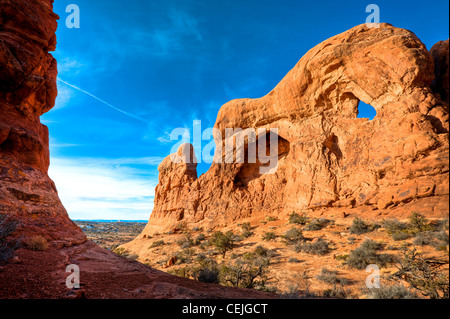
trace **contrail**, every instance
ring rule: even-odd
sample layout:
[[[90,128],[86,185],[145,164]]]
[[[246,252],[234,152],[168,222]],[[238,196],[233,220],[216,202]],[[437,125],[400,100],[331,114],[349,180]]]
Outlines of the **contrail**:
[[[145,123],[148,124],[150,122],[145,119],[125,111],[105,101],[86,91],[61,79],[58,76],[57,80],[69,86],[70,87],[79,91],[86,94],[109,107],[127,116]]]

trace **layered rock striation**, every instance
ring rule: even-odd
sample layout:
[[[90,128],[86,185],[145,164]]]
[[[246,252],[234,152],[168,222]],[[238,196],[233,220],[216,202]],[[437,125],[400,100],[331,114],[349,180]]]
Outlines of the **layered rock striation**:
[[[308,51],[272,91],[262,98],[232,100],[221,107],[216,120],[216,145],[225,145],[226,128],[239,129],[234,136],[238,137],[251,129],[266,132],[268,139],[270,129],[277,129],[278,166],[268,174],[261,174],[262,163],[225,163],[213,163],[210,169],[198,178],[193,161],[172,163],[173,154],[166,158],[159,167],[159,183],[156,189],[154,208],[146,228],[140,237],[177,228],[179,224],[204,225],[211,228],[225,226],[236,220],[248,217],[341,209],[362,213],[374,210],[384,214],[401,209],[406,213],[415,210],[428,215],[442,216],[448,214],[448,40],[435,45],[430,53],[425,46],[412,32],[382,23],[379,28],[369,28],[362,24],[329,39]],[[358,106],[360,101],[373,106],[378,114],[373,120],[358,118]],[[192,146],[184,145],[178,150],[178,156],[192,152]],[[243,147],[246,153],[253,142],[248,136]],[[228,155],[221,153],[215,155],[224,160]]]
[[[58,240],[65,244],[82,243],[87,238],[69,218],[66,211],[60,201],[54,184],[47,174],[49,165],[49,135],[47,127],[40,123],[40,116],[54,107],[57,92],[56,80],[57,74],[57,62],[49,52],[55,50],[56,42],[57,15],[52,11],[52,1],[32,1],[2,0],[0,7],[0,212],[15,216],[20,222],[21,228],[26,229],[27,236],[41,235],[51,240]]]
[[[57,89],[56,85],[57,67],[56,61],[48,52],[55,49],[56,41],[57,15],[53,13],[53,0],[0,0],[0,213],[18,221],[20,226],[11,236],[26,242],[33,237],[45,238],[49,244],[47,249],[34,251],[21,244],[14,253],[15,257],[5,261],[0,258],[0,298],[272,298],[270,294],[244,289],[236,289],[206,284],[169,275],[115,254],[88,241],[82,230],[72,222],[58,197],[57,189],[47,173],[49,165],[49,140],[47,127],[41,124],[39,117],[54,106]],[[65,270],[67,265],[77,265],[80,271],[81,290],[66,287],[66,279],[72,273]]]

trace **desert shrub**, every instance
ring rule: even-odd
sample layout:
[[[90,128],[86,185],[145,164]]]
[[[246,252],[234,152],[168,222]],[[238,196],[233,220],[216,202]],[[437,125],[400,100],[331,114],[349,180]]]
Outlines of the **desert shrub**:
[[[259,245],[255,248],[254,253],[257,257],[263,257],[267,258],[268,257],[272,257],[272,251],[260,245]]]
[[[159,240],[152,242],[152,243],[149,248],[153,248],[158,247],[164,245],[165,245],[165,244],[164,240]]]
[[[433,229],[429,222],[424,216],[419,214],[415,212],[413,212],[409,218],[409,227],[412,232],[415,233],[423,232],[428,231],[432,231]]]
[[[408,239],[414,236],[414,234],[404,231],[399,231],[392,234],[391,237],[394,241],[400,241]]]
[[[446,218],[441,220],[436,220],[434,224],[435,231],[442,231],[449,230],[449,220],[450,219]]]
[[[124,248],[120,247],[113,249],[113,252],[118,255],[120,256],[124,256],[126,254],[126,250]]]
[[[195,245],[199,245],[206,239],[205,235],[201,233],[201,234],[198,235],[195,239],[193,243]]]
[[[383,221],[383,227],[385,227],[389,235],[396,241],[400,240],[404,240],[415,236],[420,233],[425,232],[432,231],[433,227],[425,217],[417,213],[413,212],[409,218],[409,222],[407,223],[399,221],[395,219],[387,220]]]
[[[226,265],[221,265],[219,277],[222,284],[234,287],[258,289],[259,290],[264,290],[266,286],[265,285],[267,278],[267,272],[270,262],[270,258],[259,257],[251,253],[245,253],[242,257],[235,260],[232,264]]]
[[[325,268],[322,268],[321,272],[316,276],[317,279],[328,284],[333,285],[341,285],[343,286],[348,284],[349,283],[347,279],[346,278],[342,278],[338,276],[338,272],[336,271],[329,270]]]
[[[177,252],[175,255],[177,258],[176,264],[180,264],[184,263],[188,264],[192,262],[193,258],[195,255],[195,249],[191,248],[186,248],[182,250]]]
[[[380,267],[382,267],[389,263],[390,263],[396,260],[392,255],[386,254],[379,254],[378,251],[382,249],[382,245],[370,239],[368,239],[361,244],[361,246],[350,252],[350,254],[346,261],[346,263],[349,267],[359,269],[365,269],[368,265],[372,264],[376,264]]]
[[[296,252],[301,252],[299,251],[305,252],[309,254],[319,255],[323,255],[327,254],[330,250],[329,243],[325,240],[323,238],[319,238],[315,241],[309,242],[300,242],[296,244],[295,249]]]
[[[408,224],[397,220],[398,219],[387,219],[389,220],[384,220],[382,221],[382,225],[386,230],[389,235],[391,235],[396,232],[400,231],[404,231],[408,229]]]
[[[251,228],[251,224],[248,222],[244,222],[246,223],[242,223],[241,227],[242,231],[249,231],[253,228]]]
[[[335,284],[332,288],[324,290],[322,293],[323,297],[332,298],[348,298],[346,297],[350,294],[350,290],[340,285]]]
[[[305,214],[301,215],[297,214],[299,213],[293,213],[289,215],[289,223],[294,224],[305,225],[308,221],[309,219]]]
[[[226,252],[234,248],[234,234],[230,231],[229,231],[224,234],[224,233],[220,231],[217,231],[213,233],[213,234],[210,241],[213,246],[223,255],[223,258],[225,258]]]
[[[28,249],[36,251],[43,251],[48,249],[49,248],[49,244],[46,238],[42,236],[38,235],[31,237],[26,239],[24,242],[25,245]]]
[[[305,240],[307,239],[303,236],[303,235],[302,231],[296,228],[292,228],[286,232],[283,236],[283,241],[288,245],[294,245]]]
[[[265,219],[265,221],[269,222],[271,221],[275,221],[278,219],[276,217],[272,216],[266,216]]]
[[[403,254],[403,258],[397,266],[399,270],[393,274],[389,275],[389,279],[398,281],[399,280],[405,280],[409,285],[417,290],[424,296],[433,299],[449,299],[449,292],[448,271],[443,271],[444,267],[448,264],[448,260],[441,260],[433,258],[425,258],[415,249],[410,250],[406,249]]]
[[[215,284],[219,283],[219,273],[220,273],[218,269],[202,268],[198,270],[198,273],[196,279],[201,282],[208,283],[215,283]]]
[[[345,262],[349,257],[349,255],[347,254],[339,254],[335,256],[335,258],[337,261],[341,261]]]
[[[433,244],[434,240],[432,236],[427,232],[425,233],[418,233],[414,239],[413,242],[414,245],[424,246]]]
[[[361,219],[357,217],[353,220],[352,224],[349,229],[350,234],[354,234],[358,235],[366,233],[371,232],[376,229],[380,225],[366,223],[366,222]]]
[[[379,288],[372,288],[370,289],[366,288],[362,291],[368,296],[369,299],[419,299],[416,293],[414,293],[411,289],[407,288],[400,284],[396,284],[389,286],[382,286]]]
[[[244,231],[241,233],[241,237],[244,238],[248,238],[253,235],[253,232],[249,231]]]
[[[332,222],[330,220],[323,218],[316,218],[311,221],[306,225],[305,230],[310,231],[315,231],[320,230]]]
[[[241,224],[242,231],[241,235],[243,238],[247,238],[253,235],[253,232],[250,230],[252,229],[250,223],[248,222]]]
[[[408,224],[397,220],[395,219],[392,219],[388,220],[384,220],[382,223],[383,227],[385,228],[387,232],[392,238],[393,239],[397,241],[400,240],[404,240],[410,238],[414,236],[414,234],[411,230]]]
[[[277,237],[277,235],[273,232],[265,232],[263,236],[262,237],[263,240],[266,241],[272,241],[276,239]]]
[[[20,240],[8,240],[7,237],[11,235],[18,227],[18,221],[15,219],[10,217],[5,214],[0,214],[0,265],[6,262],[10,258],[14,255],[14,252],[18,247],[20,243]]]
[[[219,270],[217,262],[213,259],[208,257],[203,254],[199,254],[195,259],[197,266],[192,269],[192,278],[193,278],[201,282],[208,283],[219,283]]]
[[[441,242],[446,245],[449,245],[449,233],[448,235],[445,231],[442,231],[434,233],[434,237]]]
[[[193,246],[194,244],[194,242],[189,234],[187,234],[182,238],[177,241],[177,243],[180,247],[182,249],[188,248]]]

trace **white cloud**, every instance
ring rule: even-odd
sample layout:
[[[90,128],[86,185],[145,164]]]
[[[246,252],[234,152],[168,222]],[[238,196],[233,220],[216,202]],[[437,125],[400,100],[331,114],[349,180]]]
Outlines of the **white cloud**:
[[[72,219],[110,219],[147,220],[153,207],[154,190],[158,181],[156,174],[152,174],[148,171],[155,171],[154,168],[139,169],[128,166],[138,164],[156,165],[160,163],[159,158],[113,159],[99,159],[81,158],[77,159],[69,158],[52,158],[50,167],[49,174],[56,184],[60,198]]]

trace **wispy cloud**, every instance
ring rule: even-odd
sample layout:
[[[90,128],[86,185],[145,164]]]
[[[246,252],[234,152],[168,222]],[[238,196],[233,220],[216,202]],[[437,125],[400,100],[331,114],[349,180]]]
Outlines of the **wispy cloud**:
[[[57,80],[76,90],[81,92],[91,97],[109,107],[129,117],[137,120],[142,122],[146,124],[147,124],[151,123],[149,121],[124,110],[113,105],[96,96],[91,93],[80,88],[61,79],[62,78],[57,78]]]

